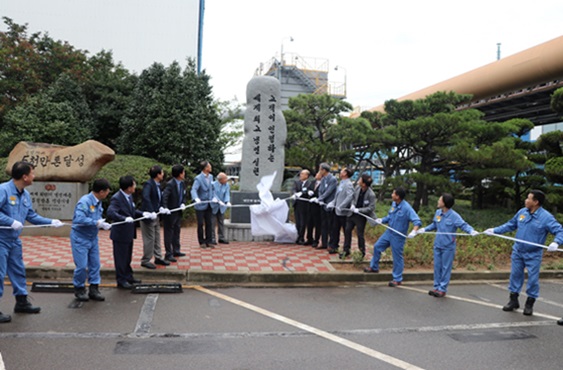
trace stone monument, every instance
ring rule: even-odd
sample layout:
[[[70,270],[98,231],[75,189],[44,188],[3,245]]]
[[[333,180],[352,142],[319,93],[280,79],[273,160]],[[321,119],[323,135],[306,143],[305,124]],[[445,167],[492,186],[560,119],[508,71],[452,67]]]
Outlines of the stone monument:
[[[88,183],[103,166],[115,158],[115,154],[112,149],[94,140],[90,140],[81,144],[71,147],[39,143],[21,142],[16,145],[9,155],[6,173],[10,175],[13,164],[18,161],[27,161],[35,167],[35,178],[34,183],[25,189],[30,193],[34,209],[41,215],[50,218],[55,218],[68,223],[72,221],[75,206],[81,196],[88,192]],[[68,236],[70,232],[70,227],[60,228],[36,228],[24,229],[23,235],[37,235]]]
[[[240,178],[240,191],[231,193],[231,201],[233,205],[251,205],[260,203],[256,186],[263,176],[270,175],[277,171],[271,190],[275,198],[287,196],[287,193],[280,193],[283,178],[285,158],[284,147],[287,135],[286,123],[281,108],[281,85],[277,78],[266,76],[259,76],[251,79],[247,86],[246,94],[247,98],[244,122],[244,132]],[[228,232],[231,240],[250,240],[246,232],[242,232],[240,229],[250,229],[250,213],[248,207],[232,207],[231,216]],[[240,230],[231,230],[237,227]]]

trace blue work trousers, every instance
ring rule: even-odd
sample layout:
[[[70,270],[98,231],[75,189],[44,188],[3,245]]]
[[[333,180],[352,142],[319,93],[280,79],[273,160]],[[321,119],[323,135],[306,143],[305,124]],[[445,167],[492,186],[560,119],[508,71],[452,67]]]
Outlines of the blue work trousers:
[[[451,277],[451,273],[456,250],[455,248],[444,248],[434,247],[434,289],[443,292],[447,292],[447,288],[449,284]]]
[[[379,262],[381,257],[381,253],[391,246],[393,261],[393,268],[392,275],[394,281],[399,282],[403,281],[404,260],[403,255],[404,246],[406,239],[403,237],[396,235],[390,235],[391,231],[386,231],[377,241],[374,245],[374,250],[372,259],[370,265],[371,269],[379,270]]]
[[[23,262],[22,247],[21,240],[17,237],[16,239],[0,240],[0,297],[3,297],[4,279],[6,275],[8,275],[13,287],[13,295],[27,295],[25,266]]]
[[[98,237],[88,240],[71,234],[71,240],[72,252],[75,265],[73,283],[75,287],[84,287],[87,277],[90,284],[100,284],[101,280],[100,275],[100,261],[98,241]]]
[[[539,279],[540,269],[543,253],[543,249],[537,248],[537,251],[529,251],[523,252],[514,247],[511,257],[511,271],[509,285],[509,292],[520,293],[523,286],[525,275],[524,270],[527,269],[528,273],[528,277],[526,294],[532,298],[539,298]]]

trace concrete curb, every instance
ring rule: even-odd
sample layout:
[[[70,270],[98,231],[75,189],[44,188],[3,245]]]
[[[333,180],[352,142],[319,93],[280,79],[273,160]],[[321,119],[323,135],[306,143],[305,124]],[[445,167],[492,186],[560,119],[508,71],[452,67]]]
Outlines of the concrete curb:
[[[391,272],[376,273],[348,272],[307,273],[301,272],[241,272],[219,271],[189,270],[171,270],[167,269],[149,270],[135,270],[135,277],[148,282],[176,282],[184,284],[211,285],[221,284],[226,286],[272,284],[282,285],[303,284],[326,284],[384,282],[392,280]],[[72,280],[73,274],[73,268],[61,268],[27,267],[26,272],[28,281],[57,280]],[[452,272],[451,282],[462,281],[508,280],[510,272],[506,271],[492,272],[487,271],[483,272]],[[404,282],[433,282],[433,271],[411,272],[406,271],[404,275]],[[549,270],[540,272],[540,279],[563,279],[563,270]],[[102,269],[101,274],[103,282],[115,282],[115,271],[111,269]]]

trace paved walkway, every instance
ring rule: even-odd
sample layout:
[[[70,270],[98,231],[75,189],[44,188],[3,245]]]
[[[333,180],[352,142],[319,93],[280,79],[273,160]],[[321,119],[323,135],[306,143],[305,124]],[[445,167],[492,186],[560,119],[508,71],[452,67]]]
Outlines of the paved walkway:
[[[181,230],[181,251],[188,255],[178,259],[178,263],[173,263],[169,266],[157,266],[158,269],[179,270],[226,271],[251,272],[281,272],[285,271],[304,272],[330,272],[335,270],[328,262],[332,259],[338,259],[337,255],[329,255],[326,250],[316,250],[309,246],[285,244],[279,244],[272,242],[232,242],[227,245],[219,243],[215,249],[201,249],[198,244],[195,227],[186,227]],[[45,267],[74,268],[69,238],[65,237],[41,236],[22,236],[24,262],[27,267]],[[109,237],[109,231],[100,230],[99,235],[100,254],[102,268],[114,268],[112,249],[112,243]],[[140,228],[135,239],[132,266],[135,270],[139,269],[146,270],[139,265],[143,248]],[[353,243],[353,250],[357,249],[355,238]],[[371,254],[367,253],[366,260],[371,259]],[[161,229],[161,238],[163,233]]]

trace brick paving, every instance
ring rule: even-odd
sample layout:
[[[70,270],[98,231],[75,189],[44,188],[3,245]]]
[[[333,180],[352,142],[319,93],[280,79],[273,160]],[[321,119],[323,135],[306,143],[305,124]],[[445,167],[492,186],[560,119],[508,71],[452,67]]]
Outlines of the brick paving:
[[[203,270],[211,271],[272,272],[294,271],[299,272],[329,272],[335,270],[328,261],[339,258],[336,255],[330,255],[324,250],[316,250],[308,246],[285,244],[279,244],[272,242],[232,242],[228,245],[218,244],[215,249],[200,249],[197,239],[195,227],[186,227],[181,229],[181,250],[187,256],[179,258],[177,263],[173,263],[169,266],[157,266],[158,269]],[[51,267],[74,268],[69,237],[42,236],[22,236],[24,264],[29,267]],[[109,231],[99,230],[100,257],[102,268],[114,268],[112,243],[109,237]],[[142,254],[142,241],[140,229],[134,244],[132,267],[136,269],[145,269],[140,266],[140,261]],[[355,237],[352,250],[357,249]],[[372,258],[369,252],[365,259]],[[163,233],[161,229],[161,238]]]

